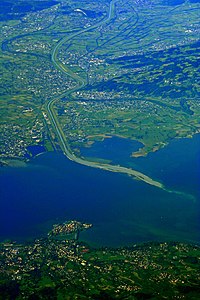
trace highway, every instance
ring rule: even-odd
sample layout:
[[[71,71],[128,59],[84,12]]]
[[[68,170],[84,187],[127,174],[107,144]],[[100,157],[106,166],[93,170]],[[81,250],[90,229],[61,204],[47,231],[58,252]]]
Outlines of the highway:
[[[83,165],[108,171],[113,172],[123,173],[131,176],[146,183],[165,190],[164,185],[157,181],[156,181],[142,173],[127,167],[119,166],[97,162],[94,162],[83,159],[85,158],[78,157],[72,152],[60,125],[56,115],[53,108],[53,104],[57,101],[57,99],[53,99],[48,102],[46,107],[51,122],[56,131],[58,137],[61,144],[62,149],[65,155],[71,160],[75,162]],[[53,50],[52,53],[51,59],[53,63],[56,67],[58,69],[67,75],[70,76],[78,82],[76,87],[66,92],[65,95],[66,96],[79,89],[83,87],[86,83],[84,80],[70,70],[58,60],[57,55],[59,49],[62,45],[64,43],[71,40],[71,39],[80,35],[85,32],[91,31],[99,26],[104,24],[110,21],[113,15],[114,11],[114,6],[117,1],[113,0],[110,3],[109,10],[107,18],[96,24],[73,34],[60,40]]]

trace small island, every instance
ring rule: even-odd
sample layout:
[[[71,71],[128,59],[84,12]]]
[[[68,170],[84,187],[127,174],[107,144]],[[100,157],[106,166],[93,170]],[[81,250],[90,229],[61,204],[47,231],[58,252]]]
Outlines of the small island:
[[[78,240],[80,231],[82,231],[88,229],[92,227],[92,224],[88,224],[79,222],[75,220],[73,220],[60,224],[56,224],[52,227],[54,228],[48,233],[49,238],[50,237],[71,235],[74,234],[74,239],[77,240]]]
[[[200,274],[200,246],[196,245],[178,242],[152,242],[112,249],[107,247],[96,249],[81,241],[76,238],[75,234],[92,226],[91,224],[87,224],[76,221],[69,221],[62,224],[55,225],[49,233],[47,238],[40,238],[30,243],[19,244],[12,242],[8,242],[0,243],[0,299],[10,299],[14,300],[31,299],[57,299],[61,300],[68,299],[92,299],[181,299],[193,299],[195,300],[200,298],[200,288],[199,284]],[[70,239],[70,234],[75,237]]]

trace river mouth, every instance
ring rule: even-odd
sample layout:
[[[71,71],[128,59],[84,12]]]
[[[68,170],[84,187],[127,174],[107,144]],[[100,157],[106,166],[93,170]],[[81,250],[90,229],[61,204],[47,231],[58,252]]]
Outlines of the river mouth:
[[[81,155],[87,160],[102,161],[107,161],[112,165],[118,165],[133,169],[160,181],[170,189],[175,191],[179,189],[181,185],[181,191],[186,193],[195,195],[195,197],[199,198],[198,188],[200,177],[199,173],[200,165],[199,156],[200,158],[200,134],[196,134],[193,138],[177,139],[170,141],[168,145],[156,152],[151,152],[145,157],[140,157],[134,158],[131,154],[139,149],[143,145],[139,142],[114,136],[94,143],[89,147],[82,147],[80,150]],[[188,182],[183,186],[180,182]],[[173,176],[174,170],[178,176]],[[190,178],[194,178],[191,182]]]
[[[1,177],[0,230],[1,240],[10,239],[20,241],[24,241],[38,237],[45,236],[55,223],[73,219],[94,224],[92,229],[80,234],[80,238],[96,246],[106,245],[114,247],[152,240],[159,241],[168,240],[185,241],[199,243],[199,194],[198,183],[199,177],[198,160],[200,135],[196,135],[193,139],[176,140],[167,147],[144,158],[135,159],[142,168],[153,175],[161,176],[164,183],[171,188],[194,194],[196,201],[191,200],[187,195],[170,193],[136,180],[124,174],[120,174],[83,166],[68,160],[63,154],[56,152],[42,154],[34,158],[24,167],[1,167]],[[186,155],[186,149],[190,149],[190,157]],[[171,159],[170,164],[166,157]],[[162,165],[158,165],[162,160]]]

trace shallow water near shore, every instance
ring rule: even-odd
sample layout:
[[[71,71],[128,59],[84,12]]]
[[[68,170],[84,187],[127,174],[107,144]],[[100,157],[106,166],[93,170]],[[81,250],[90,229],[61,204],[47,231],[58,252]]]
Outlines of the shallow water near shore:
[[[81,233],[80,237],[93,245],[123,246],[152,240],[169,240],[199,242],[199,190],[198,185],[199,179],[199,156],[200,134],[191,139],[174,140],[166,147],[157,152],[149,154],[146,158],[131,159],[126,151],[127,145],[120,159],[120,151],[111,153],[114,157],[113,161],[130,166],[156,179],[160,180],[169,188],[187,193],[179,195],[167,192],[139,181],[134,180],[128,176],[82,166],[68,160],[63,154],[54,152],[42,154],[34,158],[24,167],[1,167],[0,238],[21,241],[32,239],[36,237],[46,236],[47,232],[51,229],[52,224],[72,219],[93,223],[93,228],[85,232]],[[106,158],[104,152],[97,149],[102,158]],[[195,197],[195,201],[190,199],[186,194],[191,194]],[[106,153],[110,150],[105,149]]]
[[[179,139],[175,139],[166,146],[158,151],[149,153],[146,157],[138,157],[136,158],[132,157],[132,153],[138,151],[138,149],[142,147],[141,143],[127,139],[116,137],[106,139],[102,142],[97,142],[88,148],[82,148],[81,153],[83,157],[94,158],[98,161],[98,157],[110,160],[112,164],[117,164],[132,168],[141,172],[153,178],[161,181],[166,185],[175,190],[180,189],[186,193],[190,192],[195,194],[198,193],[198,187],[200,180],[200,133],[192,138]]]

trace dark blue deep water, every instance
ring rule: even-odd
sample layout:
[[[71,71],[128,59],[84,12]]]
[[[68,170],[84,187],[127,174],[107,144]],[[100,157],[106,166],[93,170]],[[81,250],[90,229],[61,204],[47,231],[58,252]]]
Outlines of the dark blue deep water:
[[[161,180],[168,188],[184,192],[185,194],[170,193],[138,181],[134,180],[128,176],[94,169],[79,165],[70,161],[60,153],[45,153],[36,157],[24,167],[2,167],[0,177],[1,183],[0,220],[0,240],[9,239],[21,241],[46,235],[52,224],[71,219],[75,219],[93,223],[93,228],[81,234],[81,238],[89,242],[93,245],[105,245],[114,246],[127,245],[150,240],[169,240],[199,242],[199,195],[198,191],[199,175],[199,163],[200,135],[196,135],[193,139],[173,140],[167,147],[144,158],[133,159],[129,157],[131,152],[130,141],[116,139],[112,140],[113,145],[104,147],[107,140],[102,143],[99,150],[98,143],[93,145],[93,148],[87,150],[92,157],[91,152],[109,158],[109,147],[116,150],[112,152],[113,160],[136,168],[157,179]],[[193,194],[193,198],[189,194]]]

